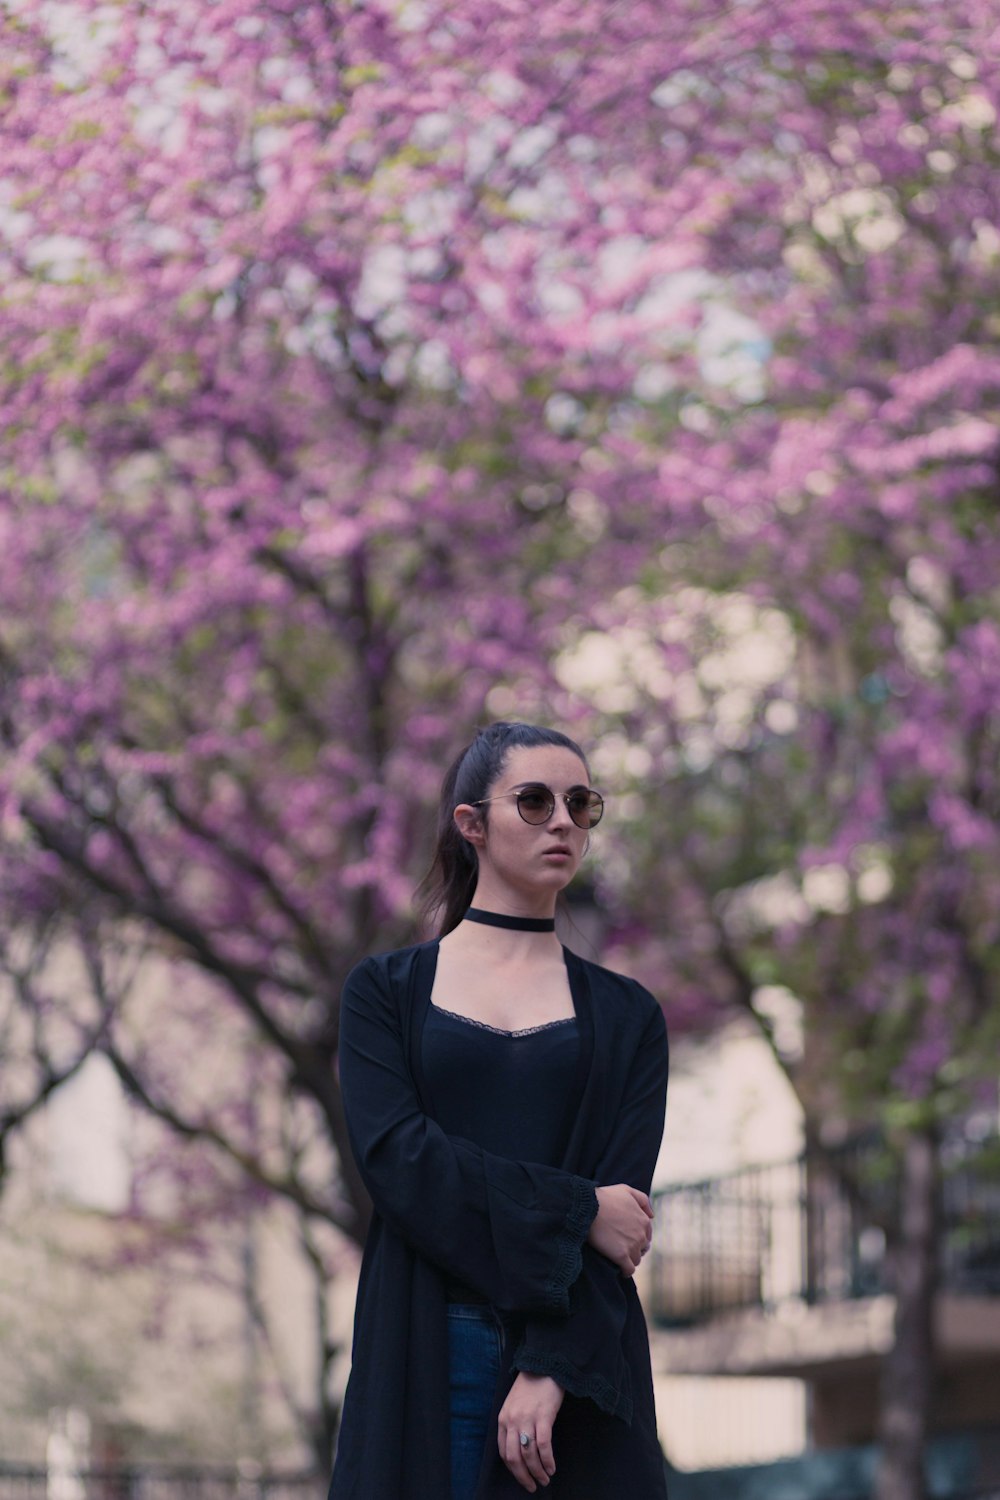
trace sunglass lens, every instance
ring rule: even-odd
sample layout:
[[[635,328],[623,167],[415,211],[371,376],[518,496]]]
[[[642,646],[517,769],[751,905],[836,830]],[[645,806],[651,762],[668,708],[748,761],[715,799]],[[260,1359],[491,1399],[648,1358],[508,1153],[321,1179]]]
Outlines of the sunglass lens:
[[[554,809],[554,802],[551,794],[546,791],[537,789],[529,789],[520,792],[517,797],[517,807],[523,819],[532,824],[541,824],[547,821]]]
[[[580,793],[570,797],[568,801],[570,815],[575,824],[582,828],[592,828],[599,822],[603,812],[603,801],[597,793]]]

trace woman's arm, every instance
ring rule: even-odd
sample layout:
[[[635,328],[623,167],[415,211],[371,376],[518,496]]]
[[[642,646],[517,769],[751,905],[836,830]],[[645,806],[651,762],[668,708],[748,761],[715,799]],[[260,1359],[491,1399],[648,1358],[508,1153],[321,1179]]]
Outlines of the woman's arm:
[[[567,1314],[570,1289],[580,1272],[584,1243],[598,1207],[593,1181],[539,1164],[521,1163],[494,1156],[463,1140],[449,1136],[422,1112],[406,1062],[398,1008],[378,964],[368,959],[349,975],[341,1001],[340,1076],[350,1139],[360,1171],[380,1216],[392,1229],[445,1272],[472,1287],[501,1309]]]
[[[631,1420],[631,1380],[622,1354],[621,1337],[631,1290],[616,1265],[588,1244],[584,1247],[581,1273],[570,1288],[568,1317],[559,1321],[531,1318],[513,1362],[520,1371],[550,1376],[573,1395],[591,1397],[603,1411]],[[598,1183],[626,1183],[647,1194],[662,1140],[668,1068],[668,1046],[662,1010],[654,1006],[630,1065],[627,1090],[594,1174]]]

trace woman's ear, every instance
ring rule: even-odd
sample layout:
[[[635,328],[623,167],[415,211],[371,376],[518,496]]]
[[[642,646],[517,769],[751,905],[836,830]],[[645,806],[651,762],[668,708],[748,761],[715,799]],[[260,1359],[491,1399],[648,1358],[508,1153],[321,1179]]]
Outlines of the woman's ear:
[[[463,803],[456,806],[453,815],[454,821],[459,832],[466,841],[477,849],[483,847],[485,843],[485,831],[482,817],[478,809],[467,803]]]

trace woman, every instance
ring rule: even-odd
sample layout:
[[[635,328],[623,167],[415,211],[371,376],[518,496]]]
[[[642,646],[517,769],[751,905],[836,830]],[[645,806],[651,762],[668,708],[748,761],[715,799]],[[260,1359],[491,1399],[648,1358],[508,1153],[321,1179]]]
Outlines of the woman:
[[[500,1500],[540,1489],[575,1500],[662,1500],[666,1488],[656,1435],[647,1333],[632,1277],[650,1241],[652,1212],[647,1195],[662,1133],[667,1073],[667,1043],[661,1008],[642,986],[565,951],[554,935],[555,898],[574,876],[603,808],[580,748],[565,735],[533,725],[499,723],[482,730],[445,777],[428,903],[439,913],[440,939],[365,960],[349,975],[342,999],[340,1071],[351,1145],[376,1209],[359,1279],[353,1359],[329,1500]]]

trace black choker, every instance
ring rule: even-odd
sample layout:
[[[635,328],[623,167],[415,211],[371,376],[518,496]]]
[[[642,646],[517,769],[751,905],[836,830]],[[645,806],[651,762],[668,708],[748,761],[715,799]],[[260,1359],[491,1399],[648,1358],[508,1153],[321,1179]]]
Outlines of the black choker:
[[[465,920],[501,928],[534,932],[555,932],[555,918],[537,918],[510,916],[470,906],[465,913]]]

